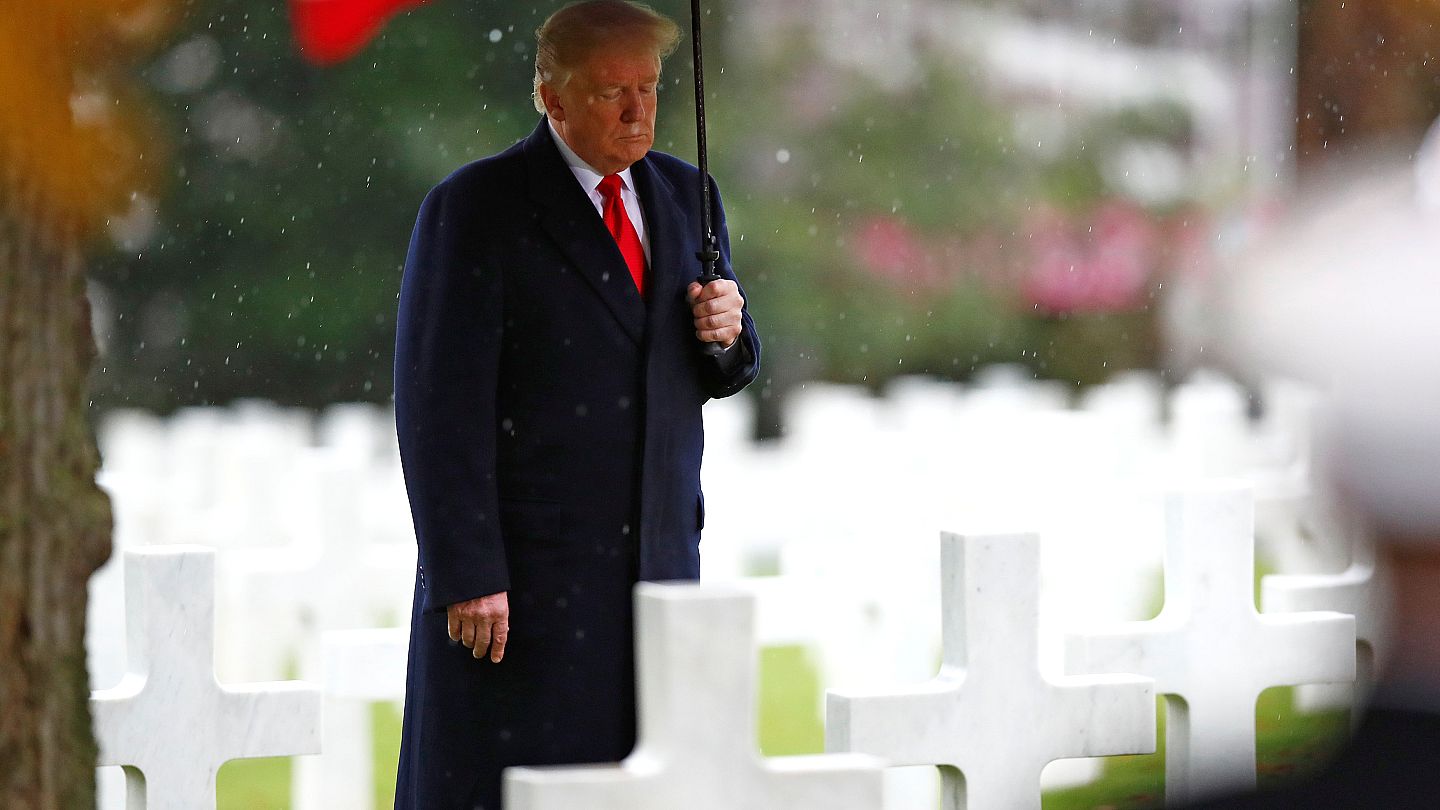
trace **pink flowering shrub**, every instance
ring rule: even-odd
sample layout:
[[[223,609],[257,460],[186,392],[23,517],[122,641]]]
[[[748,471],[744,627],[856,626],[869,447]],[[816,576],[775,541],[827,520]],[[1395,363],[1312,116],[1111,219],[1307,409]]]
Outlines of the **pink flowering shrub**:
[[[850,241],[857,264],[870,276],[904,292],[934,292],[951,288],[969,278],[1027,311],[1045,315],[1122,313],[1146,308],[1157,284],[1170,272],[1197,272],[1206,262],[1206,223],[1189,218],[1162,219],[1126,201],[1108,200],[1080,216],[1049,206],[1033,209],[1014,233],[1003,237],[992,228],[962,237],[933,237],[922,234],[898,216],[874,215],[861,220]]]
[[[1069,216],[1053,210],[1036,211],[1023,226],[1024,241],[1018,247],[1021,272],[1020,292],[1025,302],[1045,314],[1121,312],[1144,306],[1150,281],[1159,270],[1160,227],[1142,209],[1109,200],[1085,218]]]

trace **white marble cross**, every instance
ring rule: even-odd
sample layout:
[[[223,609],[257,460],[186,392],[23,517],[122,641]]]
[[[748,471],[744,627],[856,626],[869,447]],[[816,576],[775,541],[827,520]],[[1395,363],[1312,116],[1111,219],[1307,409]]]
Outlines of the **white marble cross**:
[[[879,810],[882,805],[882,762],[860,755],[828,755],[763,759],[756,750],[754,598],[742,591],[716,586],[641,583],[636,589],[636,625],[639,722],[639,739],[635,751],[619,765],[510,769],[505,776],[505,807],[510,810],[754,810]]]
[[[283,546],[227,550],[221,558],[221,625],[229,635],[220,651],[219,672],[228,677],[249,680],[278,677],[288,661],[298,657],[307,673],[312,665],[303,659],[319,654],[323,631],[372,627],[408,617],[387,615],[408,602],[413,589],[415,543],[370,543],[373,525],[368,508],[372,506],[371,469],[357,464],[336,448],[306,448],[294,456],[290,473],[297,506],[291,514],[293,542]]]
[[[1040,774],[1048,763],[1059,758],[1152,752],[1155,744],[1154,690],[1152,681],[1136,676],[1049,677],[1041,670],[1039,652],[1039,538],[1033,534],[962,536],[946,533],[941,536],[943,658],[939,674],[931,681],[911,688],[883,693],[829,693],[826,750],[866,752],[886,758],[894,765],[938,765],[942,769],[946,810],[1041,808]]]
[[[1328,574],[1290,574],[1265,576],[1262,581],[1262,608],[1265,613],[1330,610],[1353,615],[1356,620],[1356,678],[1353,684],[1325,685],[1307,685],[1297,688],[1295,703],[1301,711],[1351,707],[1351,725],[1358,725],[1364,713],[1355,709],[1364,701],[1373,685],[1376,670],[1383,664],[1387,650],[1385,629],[1388,625],[1388,577],[1385,569],[1376,562],[1373,544],[1360,536],[1352,541],[1353,559],[1343,572]]]
[[[320,757],[301,757],[296,763],[292,785],[292,805],[297,810],[326,810],[330,808],[368,808],[374,805],[373,748],[370,702],[402,702],[405,694],[408,639],[407,627],[332,631],[324,633],[320,658],[324,673],[316,673],[324,682],[323,734],[325,750]]]
[[[214,551],[201,546],[168,546],[125,551],[126,624],[128,645],[126,674],[117,687],[92,693],[91,708],[100,751],[99,764],[126,766],[128,808],[192,810],[215,807],[215,773],[231,759],[317,753],[320,747],[320,696],[317,690],[297,681],[224,686],[214,676]]]
[[[1348,615],[1315,612],[1263,615],[1256,611],[1254,596],[1254,502],[1250,490],[1239,484],[1215,483],[1169,494],[1166,499],[1165,602],[1161,613],[1151,621],[1125,623],[1099,633],[1073,636],[1067,642],[1067,670],[1078,673],[1125,672],[1154,677],[1158,691],[1167,696],[1166,803],[1186,803],[1213,793],[1251,788],[1256,784],[1255,717],[1257,696],[1271,686],[1350,681],[1355,677],[1355,619]]]

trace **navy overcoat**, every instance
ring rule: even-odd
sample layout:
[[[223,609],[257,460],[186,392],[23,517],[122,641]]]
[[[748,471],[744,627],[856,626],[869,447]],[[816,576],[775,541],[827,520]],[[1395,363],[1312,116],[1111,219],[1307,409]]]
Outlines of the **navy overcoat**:
[[[632,589],[636,580],[697,579],[704,506],[700,483],[703,402],[739,392],[757,375],[761,344],[747,312],[738,356],[724,363],[701,353],[684,291],[698,273],[699,217],[698,169],[669,155],[652,152],[631,167],[652,247],[646,297],[639,296],[613,238],[557,149],[544,119],[528,138],[496,156],[465,165],[435,187],[422,203],[407,257],[399,303],[395,375],[396,418],[403,466],[419,548],[396,807],[417,810],[498,810],[501,771],[510,765],[619,761],[633,748],[635,731]],[[511,616],[508,649],[500,665],[478,659],[447,635],[446,605],[508,590]],[[718,192],[714,198],[724,277],[734,279]]]

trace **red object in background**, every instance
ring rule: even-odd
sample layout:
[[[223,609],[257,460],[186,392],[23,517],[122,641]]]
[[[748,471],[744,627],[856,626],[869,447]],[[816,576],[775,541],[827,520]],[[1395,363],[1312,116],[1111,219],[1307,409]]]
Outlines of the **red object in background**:
[[[293,29],[302,54],[311,62],[320,65],[329,65],[344,61],[359,52],[379,31],[392,15],[422,4],[428,0],[290,0],[290,9]]]

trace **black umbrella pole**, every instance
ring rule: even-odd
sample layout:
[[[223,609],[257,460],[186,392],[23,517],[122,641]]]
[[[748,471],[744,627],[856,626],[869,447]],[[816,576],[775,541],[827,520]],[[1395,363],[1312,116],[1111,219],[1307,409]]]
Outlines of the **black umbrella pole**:
[[[702,30],[700,0],[691,0],[696,106],[696,117],[701,218],[701,249],[696,255],[701,264],[701,272],[697,280],[704,286],[721,278],[715,269],[720,257],[713,227],[713,215],[711,201],[711,186],[708,168],[708,149],[706,133],[706,125]],[[707,342],[702,345],[705,353],[716,356],[724,350],[717,342]]]

